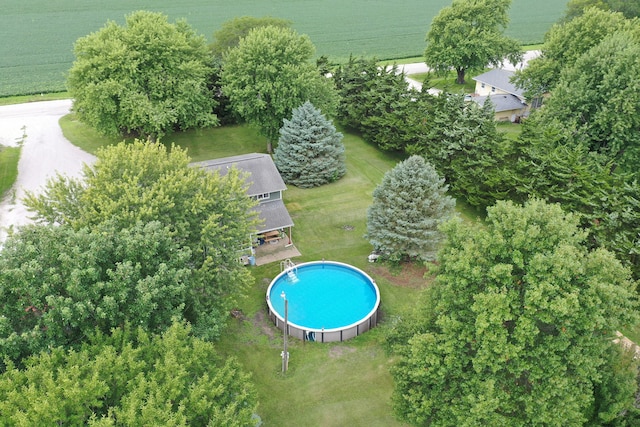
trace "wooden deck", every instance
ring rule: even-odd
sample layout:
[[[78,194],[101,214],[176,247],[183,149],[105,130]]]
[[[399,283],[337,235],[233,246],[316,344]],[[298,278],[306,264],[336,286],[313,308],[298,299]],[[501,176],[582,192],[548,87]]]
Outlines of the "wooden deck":
[[[293,244],[288,245],[289,241],[288,237],[285,235],[284,237],[278,240],[272,240],[256,247],[255,251],[256,263],[258,266],[301,256],[301,254]]]

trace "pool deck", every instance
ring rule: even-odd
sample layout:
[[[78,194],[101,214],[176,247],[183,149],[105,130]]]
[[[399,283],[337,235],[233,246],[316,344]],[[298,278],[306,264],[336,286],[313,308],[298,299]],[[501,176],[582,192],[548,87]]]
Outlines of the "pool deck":
[[[258,266],[301,256],[301,254],[293,244],[288,245],[288,239],[286,237],[275,242],[266,243],[257,247],[255,251],[256,265]]]

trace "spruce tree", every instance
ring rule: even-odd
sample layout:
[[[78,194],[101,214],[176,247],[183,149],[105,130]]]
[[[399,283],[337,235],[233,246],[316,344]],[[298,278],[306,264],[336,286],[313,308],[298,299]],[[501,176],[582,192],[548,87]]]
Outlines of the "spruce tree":
[[[393,169],[385,174],[381,183],[373,192],[373,204],[369,207],[367,215],[367,237],[376,250],[385,258],[395,262],[405,259],[433,260],[443,235],[438,230],[438,226],[453,215],[456,201],[446,194],[448,188],[433,166],[420,156],[414,155],[399,164]]]
[[[291,120],[284,119],[284,124],[280,130],[280,138],[274,154],[274,161],[285,182],[303,188],[311,188],[335,181],[343,176],[346,172],[344,148],[342,141],[343,135],[335,129],[334,125],[320,111],[308,101],[293,111]]]

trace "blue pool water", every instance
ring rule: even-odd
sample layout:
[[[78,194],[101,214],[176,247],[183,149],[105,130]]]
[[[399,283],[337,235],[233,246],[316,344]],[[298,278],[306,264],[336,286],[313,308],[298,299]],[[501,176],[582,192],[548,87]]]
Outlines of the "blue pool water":
[[[346,264],[330,262],[316,262],[302,264],[295,267],[293,271],[298,280],[292,280],[290,276],[284,272],[275,279],[269,288],[267,295],[274,310],[280,317],[284,318],[284,299],[280,296],[284,290],[288,303],[288,322],[305,330],[325,330],[341,328],[357,323],[371,315],[377,308],[379,300],[379,293],[377,287],[371,278],[359,269]]]

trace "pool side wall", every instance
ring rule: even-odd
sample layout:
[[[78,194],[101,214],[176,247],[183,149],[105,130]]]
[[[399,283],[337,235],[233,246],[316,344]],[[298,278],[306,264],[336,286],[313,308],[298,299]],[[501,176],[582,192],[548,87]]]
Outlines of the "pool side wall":
[[[321,329],[305,329],[295,324],[289,322],[288,327],[288,335],[303,340],[307,340],[319,342],[339,342],[353,338],[369,330],[377,325],[380,301],[380,292],[374,280],[367,274],[356,267],[343,263],[331,261],[314,261],[297,265],[298,268],[308,265],[319,264],[331,264],[349,268],[358,272],[368,280],[375,290],[377,299],[373,310],[360,322],[346,326],[342,328],[329,329],[325,330]],[[287,273],[283,271],[272,281],[267,291],[267,304],[269,317],[280,330],[284,330],[285,325],[284,319],[274,310],[268,297],[272,287],[280,277]],[[314,339],[309,339],[310,334],[314,335]]]
[[[369,330],[377,325],[378,317],[378,308],[370,316],[358,324],[342,329],[333,329],[324,331],[315,329],[303,329],[295,325],[288,324],[288,335],[303,340],[308,340],[308,334],[312,331],[315,335],[314,341],[321,342],[339,342],[353,338]],[[280,330],[284,330],[284,322],[269,306],[269,317]]]

